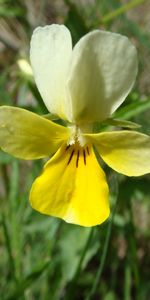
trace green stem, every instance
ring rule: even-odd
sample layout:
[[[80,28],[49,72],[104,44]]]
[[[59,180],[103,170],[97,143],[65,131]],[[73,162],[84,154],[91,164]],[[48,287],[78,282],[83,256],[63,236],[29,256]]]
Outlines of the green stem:
[[[7,196],[9,192],[9,178],[7,170],[7,165],[5,164],[6,165],[2,165],[1,168],[4,182],[5,188],[5,192]]]
[[[87,251],[89,247],[89,245],[93,236],[94,230],[93,226],[90,230],[89,235],[87,239],[87,241],[80,257],[80,259],[74,276],[72,280],[68,289],[68,291],[67,295],[65,299],[68,300],[70,299],[73,300],[75,296],[75,293],[76,283],[82,268],[83,261],[87,252]]]
[[[104,267],[108,250],[109,243],[112,229],[113,222],[116,210],[117,205],[117,201],[118,197],[116,195],[116,200],[113,211],[112,216],[108,225],[108,227],[105,240],[103,251],[99,266],[93,284],[92,288],[89,294],[87,295],[86,300],[89,300],[94,299],[94,296],[98,286]]]
[[[125,271],[125,276],[124,291],[124,300],[130,300],[131,298],[131,268],[129,264],[127,263],[129,262],[126,262]]]
[[[74,278],[75,280],[77,279],[82,267],[82,264],[85,257],[85,255],[89,247],[90,242],[93,236],[94,228],[90,228],[92,229],[90,230],[88,238],[85,246],[81,255],[78,266],[76,270]]]
[[[124,5],[123,5],[117,9],[107,14],[103,17],[101,21],[103,22],[101,23],[106,23],[112,20],[118,16],[137,6],[141,4],[147,0],[132,0],[132,1]]]
[[[5,238],[6,244],[6,248],[8,253],[9,263],[10,269],[10,273],[14,276],[12,276],[15,280],[17,283],[16,273],[14,260],[12,252],[12,247],[10,238],[7,226],[5,219],[5,217],[6,216],[2,215],[2,225]]]
[[[127,238],[128,240],[129,252],[128,252],[131,269],[133,273],[134,278],[134,282],[136,290],[137,297],[135,298],[138,299],[139,299],[139,295],[140,281],[140,275],[138,262],[137,251],[136,239],[135,232],[135,228],[133,218],[133,216],[131,204],[129,201],[129,207],[128,205],[129,213],[129,219],[128,230],[127,234],[128,234]]]

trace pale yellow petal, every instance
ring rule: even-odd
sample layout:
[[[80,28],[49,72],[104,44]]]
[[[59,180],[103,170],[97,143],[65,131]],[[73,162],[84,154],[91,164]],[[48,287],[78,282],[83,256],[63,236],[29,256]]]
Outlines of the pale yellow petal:
[[[33,184],[30,195],[30,201],[33,208],[42,213],[45,214],[58,217],[63,219],[67,222],[85,226],[93,226],[102,223],[108,218],[109,214],[108,191],[108,187],[104,173],[99,165],[93,152],[92,148],[77,148],[73,145],[69,147],[62,146],[55,155],[45,166],[42,174],[37,178]]]
[[[72,42],[70,33],[68,29],[63,25],[52,24],[54,25],[48,25],[43,27],[39,27],[34,30],[31,41],[30,57],[36,84],[42,97],[44,102],[48,109],[52,114],[57,115],[62,118],[66,118],[64,110],[66,98],[66,93],[65,89],[67,78],[68,71],[70,66],[70,59],[72,52]]]
[[[16,108],[17,107],[2,106],[0,109],[0,146],[2,150],[16,157],[24,159],[36,159],[52,155],[59,148],[62,143],[68,139],[69,133],[68,129],[62,126],[56,124],[46,119],[24,109]]]
[[[98,30],[94,30],[83,37],[75,46],[73,50],[72,57],[68,79],[68,87],[70,98],[72,105],[72,117],[70,121],[74,121],[80,123],[99,121],[106,120],[123,102],[133,86],[137,72],[137,53],[135,48],[129,40],[128,38],[119,34],[115,33]]]
[[[106,132],[95,134],[87,134],[85,135],[95,146],[103,160],[113,169],[120,173],[124,174],[128,176],[140,176],[146,174],[150,172],[150,137],[144,134],[134,131],[130,131],[124,130],[126,131],[120,131]]]

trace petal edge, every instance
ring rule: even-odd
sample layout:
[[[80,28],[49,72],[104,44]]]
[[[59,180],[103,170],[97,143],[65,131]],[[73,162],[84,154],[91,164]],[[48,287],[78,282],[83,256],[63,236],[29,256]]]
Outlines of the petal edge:
[[[21,108],[6,106],[2,106],[0,109],[0,146],[2,150],[18,158],[25,159],[37,159],[48,156],[56,152],[62,143],[67,140],[69,136],[69,132],[67,128],[56,124],[34,113]]]
[[[105,132],[97,134],[84,134],[90,141],[94,143],[100,155],[105,162],[107,164],[113,169],[118,172],[128,176],[140,176],[145,174],[150,173],[150,137],[144,134],[134,131],[123,130],[125,131]]]
[[[32,207],[36,210],[41,212],[41,213],[61,218],[65,220],[66,222],[88,227],[97,225],[103,222],[108,218],[109,214],[108,191],[108,187],[104,172],[100,167],[91,148],[89,154],[86,152],[86,165],[85,161],[83,149],[78,158],[78,151],[71,146],[67,149],[63,146],[47,164],[46,164],[42,173],[35,181],[32,186],[30,194],[30,202]],[[78,167],[76,166],[78,161]]]

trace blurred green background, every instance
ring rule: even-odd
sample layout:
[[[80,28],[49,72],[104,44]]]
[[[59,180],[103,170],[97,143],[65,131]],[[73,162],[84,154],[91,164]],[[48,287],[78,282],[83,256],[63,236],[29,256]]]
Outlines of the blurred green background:
[[[103,225],[92,228],[83,228],[79,226],[69,225],[60,220],[42,215],[32,210],[28,202],[29,191],[33,181],[42,169],[43,161],[27,162],[17,160],[0,151],[0,300],[15,300],[19,299],[32,300],[58,300],[62,299],[69,300],[146,300],[150,299],[149,273],[150,269],[150,246],[149,242],[150,230],[149,210],[150,186],[150,175],[134,178],[129,178],[118,174],[105,167],[111,193],[110,201],[113,214]],[[136,0],[132,1],[120,0],[59,0],[53,1],[49,0],[15,0],[0,0],[0,105],[10,105],[22,107],[40,114],[48,113],[36,88],[32,77],[24,69],[20,63],[20,59],[24,59],[29,62],[29,45],[32,32],[36,26],[54,23],[65,24],[71,30],[74,44],[82,36],[91,30],[97,28],[121,33],[128,36],[137,48],[139,59],[139,72],[135,87],[124,103],[116,113],[116,117],[140,123],[142,126],[139,130],[150,135],[150,1]]]

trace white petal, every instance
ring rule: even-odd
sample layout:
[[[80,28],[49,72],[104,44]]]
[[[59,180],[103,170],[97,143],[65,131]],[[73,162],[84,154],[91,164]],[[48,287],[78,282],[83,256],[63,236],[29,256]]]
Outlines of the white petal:
[[[70,59],[72,52],[72,45],[71,36],[69,30],[63,25],[58,25],[54,24],[49,26],[41,27],[36,28],[33,34],[31,41],[30,57],[34,75],[37,86],[45,104],[50,112],[59,116],[65,118],[64,112],[65,90],[66,78],[68,73],[68,69],[70,64]]]
[[[79,122],[85,122],[102,121],[111,115],[122,103],[130,91],[134,83],[137,72],[137,54],[135,48],[127,38],[119,34],[97,30],[95,30],[84,37],[77,43],[73,50],[71,69],[69,74],[68,85],[70,96],[72,103],[72,121]]]

